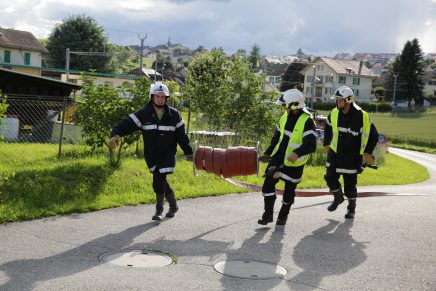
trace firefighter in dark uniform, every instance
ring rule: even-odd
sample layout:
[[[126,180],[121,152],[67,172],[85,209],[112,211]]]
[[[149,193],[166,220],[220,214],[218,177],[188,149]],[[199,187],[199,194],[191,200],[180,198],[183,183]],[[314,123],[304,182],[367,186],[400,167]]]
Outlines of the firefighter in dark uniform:
[[[336,107],[330,112],[325,126],[324,139],[324,150],[327,155],[326,170],[325,179],[330,191],[334,195],[334,200],[328,207],[328,211],[335,211],[344,200],[343,194],[348,198],[348,203],[347,212],[344,218],[354,218],[356,205],[357,190],[356,186],[357,182],[357,175],[362,172],[364,164],[371,165],[375,165],[375,159],[372,153],[378,142],[378,133],[375,126],[370,119],[367,113],[360,108],[354,101],[354,93],[349,87],[343,86],[336,90],[332,98],[336,100]],[[343,175],[344,189],[344,193],[338,178]]]
[[[167,105],[167,100],[170,96],[167,86],[159,82],[151,85],[149,103],[144,107],[121,121],[113,128],[108,145],[110,149],[114,149],[119,143],[120,137],[128,135],[138,130],[142,132],[144,147],[144,155],[146,163],[153,176],[153,189],[156,194],[156,212],[151,219],[159,221],[163,219],[162,215],[164,208],[164,197],[169,202],[169,210],[166,214],[166,217],[174,217],[178,210],[177,201],[173,190],[168,183],[167,179],[167,175],[173,173],[176,160],[176,152],[177,144],[179,144],[183,151],[187,160],[192,160],[193,151],[189,144],[189,139],[185,132],[184,123],[177,110]]]
[[[276,223],[278,225],[285,225],[288,217],[291,206],[294,202],[296,186],[301,180],[305,164],[310,154],[316,150],[316,133],[315,124],[310,113],[305,106],[305,99],[302,93],[296,89],[291,89],[284,92],[282,96],[277,100],[276,104],[283,106],[286,111],[281,118],[277,126],[270,145],[260,158],[261,162],[269,162],[266,170],[264,183],[262,188],[262,192],[264,199],[264,212],[262,216],[258,221],[259,224],[265,225],[273,221],[274,206],[276,198],[275,187],[279,180],[283,180],[285,184],[285,188],[283,196],[282,205]]]

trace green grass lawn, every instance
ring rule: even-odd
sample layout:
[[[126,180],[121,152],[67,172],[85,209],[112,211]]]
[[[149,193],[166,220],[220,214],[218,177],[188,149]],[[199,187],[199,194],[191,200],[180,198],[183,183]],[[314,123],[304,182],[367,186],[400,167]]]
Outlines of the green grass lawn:
[[[154,203],[155,199],[151,184],[152,178],[143,159],[135,157],[130,151],[123,159],[121,166],[115,169],[108,165],[108,153],[103,150],[95,154],[91,153],[87,147],[67,145],[63,147],[62,159],[57,159],[58,145],[30,144],[14,144],[0,143],[0,223],[37,218],[69,213],[90,211],[125,205],[134,205],[144,203]],[[178,199],[246,192],[246,190],[232,185],[216,176],[200,172],[199,176],[194,177],[191,162],[183,161],[179,154],[175,174],[168,177]],[[360,176],[359,185],[403,184],[419,182],[428,178],[428,172],[421,166],[390,154],[386,158],[386,163],[377,171],[368,169]],[[324,167],[306,167],[304,176],[299,188],[311,188],[326,187],[323,177]],[[237,178],[260,185],[264,179],[252,176]]]
[[[398,136],[436,139],[436,126],[433,125],[436,123],[436,110],[433,109],[422,113],[414,113],[404,112],[393,115],[390,113],[376,113],[370,112],[369,115],[374,122],[379,132],[385,133],[389,136]],[[329,112],[325,111],[320,111],[320,114],[327,116]]]
[[[379,131],[385,133],[389,136],[396,135],[394,136],[415,137],[436,139],[436,111],[429,111],[422,113],[410,113],[406,112],[397,114],[393,116],[391,113],[370,113],[370,116],[376,125]]]

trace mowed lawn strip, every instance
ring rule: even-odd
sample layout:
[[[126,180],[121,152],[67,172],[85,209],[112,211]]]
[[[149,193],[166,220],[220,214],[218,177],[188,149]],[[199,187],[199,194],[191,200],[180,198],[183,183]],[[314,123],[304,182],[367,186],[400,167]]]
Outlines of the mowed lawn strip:
[[[152,178],[142,158],[135,157],[132,151],[125,155],[119,168],[114,169],[108,165],[108,154],[104,149],[92,154],[87,146],[64,145],[62,159],[57,159],[58,146],[49,144],[16,144],[0,143],[0,223],[45,217],[56,215],[97,210],[125,205],[135,205],[143,203],[154,203],[155,195],[152,189]],[[192,163],[182,160],[182,155],[178,153],[176,172],[168,177],[178,199],[246,192],[249,191],[232,185],[218,177],[201,171],[197,178],[193,174]],[[422,166],[390,154],[386,158],[386,163],[378,171],[368,169],[359,177],[359,185],[403,184],[420,182],[428,178],[428,173]],[[302,182],[298,188],[325,188],[324,176],[324,167],[306,167]],[[235,177],[235,179],[261,185],[264,178],[253,176],[246,177]],[[260,172],[264,170],[264,164]]]

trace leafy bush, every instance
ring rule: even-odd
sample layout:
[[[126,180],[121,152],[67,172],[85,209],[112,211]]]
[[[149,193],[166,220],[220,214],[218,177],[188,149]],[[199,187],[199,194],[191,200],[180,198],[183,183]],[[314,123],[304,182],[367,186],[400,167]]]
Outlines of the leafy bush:
[[[4,124],[4,119],[6,116],[7,109],[9,105],[7,102],[7,96],[1,93],[3,92],[0,89],[0,126],[3,122]],[[2,134],[1,133],[0,136],[0,142],[3,138]]]
[[[121,119],[128,117],[128,115],[142,108],[148,101],[149,87],[150,83],[144,79],[138,80],[132,88],[124,87],[111,88],[106,85],[95,85],[93,76],[82,75],[83,83],[82,98],[78,100],[77,113],[77,122],[82,126],[86,142],[93,150],[105,146],[113,126],[118,123]],[[118,149],[118,155],[115,163],[118,165],[123,144],[130,144],[138,140],[140,134],[139,132],[123,138]],[[113,161],[111,151],[111,163]]]
[[[386,102],[382,103],[377,103],[373,102],[367,103],[361,103],[357,102],[358,105],[364,110],[368,112],[391,112],[392,110],[391,104]],[[313,109],[318,110],[329,111],[333,109],[336,105],[332,102],[315,102],[313,105]]]
[[[429,138],[413,137],[397,136],[393,135],[395,136],[389,136],[390,142],[394,144],[407,144],[411,145],[427,147],[432,148],[436,148],[436,140],[434,139]]]

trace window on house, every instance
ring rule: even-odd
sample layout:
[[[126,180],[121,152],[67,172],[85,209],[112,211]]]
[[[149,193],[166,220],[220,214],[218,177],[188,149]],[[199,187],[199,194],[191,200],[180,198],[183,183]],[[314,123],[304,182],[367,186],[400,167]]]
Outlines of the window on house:
[[[359,89],[355,89],[354,92],[356,97],[359,96]]]
[[[309,89],[311,88],[307,87],[306,89],[306,93],[309,93]]]
[[[30,62],[31,56],[29,52],[26,52],[24,56],[24,64],[26,65],[30,65]]]
[[[341,84],[346,84],[346,77],[342,76],[339,76],[338,83]]]
[[[326,83],[331,82],[333,82],[333,76],[325,76],[325,81]]]
[[[311,82],[311,76],[309,75],[307,75],[307,82]]]
[[[360,78],[353,78],[353,85],[360,85]]]
[[[11,61],[11,52],[9,50],[5,50],[4,53],[4,63],[10,63]]]
[[[328,89],[330,88],[325,88],[325,93],[323,94],[328,94]]]

